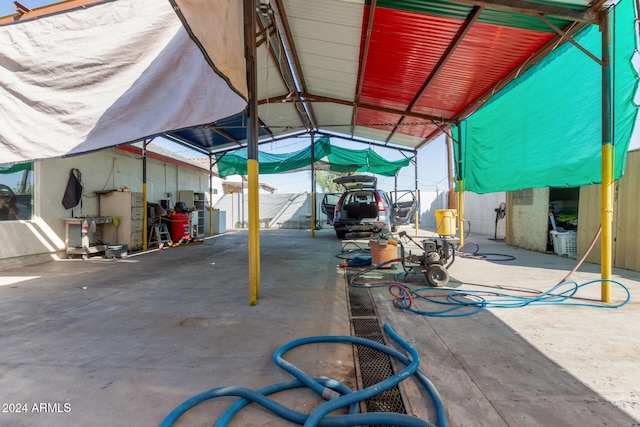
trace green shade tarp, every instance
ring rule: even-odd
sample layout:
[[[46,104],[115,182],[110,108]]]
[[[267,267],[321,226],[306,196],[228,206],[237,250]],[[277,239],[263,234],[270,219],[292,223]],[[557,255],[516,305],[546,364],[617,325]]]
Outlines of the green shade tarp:
[[[32,163],[19,163],[11,166],[0,166],[0,174],[10,174],[15,173],[20,171],[31,170],[32,170]]]
[[[408,165],[411,160],[407,159],[391,161],[385,159],[370,149],[360,150],[352,150],[331,145],[328,136],[321,138],[313,144],[313,157],[316,162],[321,163],[329,170],[339,172],[368,172],[386,176],[395,176],[398,170]],[[301,150],[295,152],[283,154],[258,153],[259,174],[271,174],[298,171],[312,164],[311,145]],[[234,152],[216,156],[219,176],[224,177],[236,174],[241,175],[247,175],[247,149],[242,149]]]
[[[453,138],[462,140],[462,150],[454,150],[458,161],[461,153],[461,171],[465,184],[465,190],[480,193],[547,187],[575,187],[601,182],[602,118],[601,106],[602,92],[601,66],[570,43],[564,43],[539,63],[531,68],[463,122],[459,134],[457,129],[453,129]],[[636,46],[634,2],[630,0],[623,0],[611,11],[614,21],[612,42],[613,88],[613,120],[615,155],[614,175],[616,180],[622,176],[627,152],[638,109],[633,100],[637,87],[637,74],[631,62]],[[575,40],[598,58],[602,57],[601,34],[597,26],[591,25],[577,35]]]

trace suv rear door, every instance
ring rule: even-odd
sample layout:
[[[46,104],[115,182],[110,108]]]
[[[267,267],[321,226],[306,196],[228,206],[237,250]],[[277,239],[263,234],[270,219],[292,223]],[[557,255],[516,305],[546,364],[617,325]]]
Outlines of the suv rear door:
[[[339,177],[333,180],[334,182],[342,186],[346,193],[358,190],[366,190],[375,191],[377,180],[375,177],[367,175],[353,175],[349,176]],[[321,206],[322,211],[327,217],[329,223],[334,223],[335,209],[341,197],[344,193],[327,193],[323,198]]]
[[[375,191],[376,189],[377,178],[373,176],[365,175],[351,175],[337,178],[333,180],[333,182],[342,185],[346,191],[361,190],[368,190]]]
[[[413,191],[405,190],[400,191],[393,191],[389,193],[391,201],[391,219],[393,225],[400,225],[405,224],[412,220],[418,209],[418,204]]]
[[[328,223],[332,224],[334,219],[335,207],[342,193],[326,193],[323,198],[321,205],[321,209],[323,213],[327,216]]]

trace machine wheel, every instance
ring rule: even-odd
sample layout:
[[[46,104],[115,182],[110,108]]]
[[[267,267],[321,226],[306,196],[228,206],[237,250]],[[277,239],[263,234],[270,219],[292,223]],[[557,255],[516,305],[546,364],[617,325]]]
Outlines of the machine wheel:
[[[346,231],[342,231],[336,230],[336,235],[338,239],[343,239],[345,238],[347,233]]]
[[[438,264],[433,265],[429,266],[425,273],[426,278],[430,285],[437,287],[441,287],[447,285],[449,280],[450,276],[447,270],[442,266]]]

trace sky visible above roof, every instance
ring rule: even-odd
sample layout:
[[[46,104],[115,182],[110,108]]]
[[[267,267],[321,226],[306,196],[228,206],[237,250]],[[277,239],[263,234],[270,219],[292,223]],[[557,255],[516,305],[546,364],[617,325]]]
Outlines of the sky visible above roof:
[[[0,17],[11,15],[16,13],[13,0],[0,0]],[[20,3],[29,8],[32,9],[56,3],[56,1],[46,0],[20,0]]]

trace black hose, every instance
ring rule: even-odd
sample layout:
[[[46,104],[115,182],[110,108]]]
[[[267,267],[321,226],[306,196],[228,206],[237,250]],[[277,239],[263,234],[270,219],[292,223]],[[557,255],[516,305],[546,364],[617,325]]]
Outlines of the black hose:
[[[464,244],[465,246],[469,244],[475,245],[476,247],[475,251],[471,252],[458,252],[458,255],[464,258],[468,258],[484,260],[488,261],[499,262],[512,261],[516,259],[516,257],[511,255],[496,253],[483,253],[479,252],[480,247],[477,243],[473,242],[465,242]],[[489,257],[499,257],[497,258],[489,259]]]
[[[447,264],[445,268],[448,269],[454,263],[455,259],[455,252],[456,254],[455,248],[451,248],[451,257],[452,257],[451,261]]]

